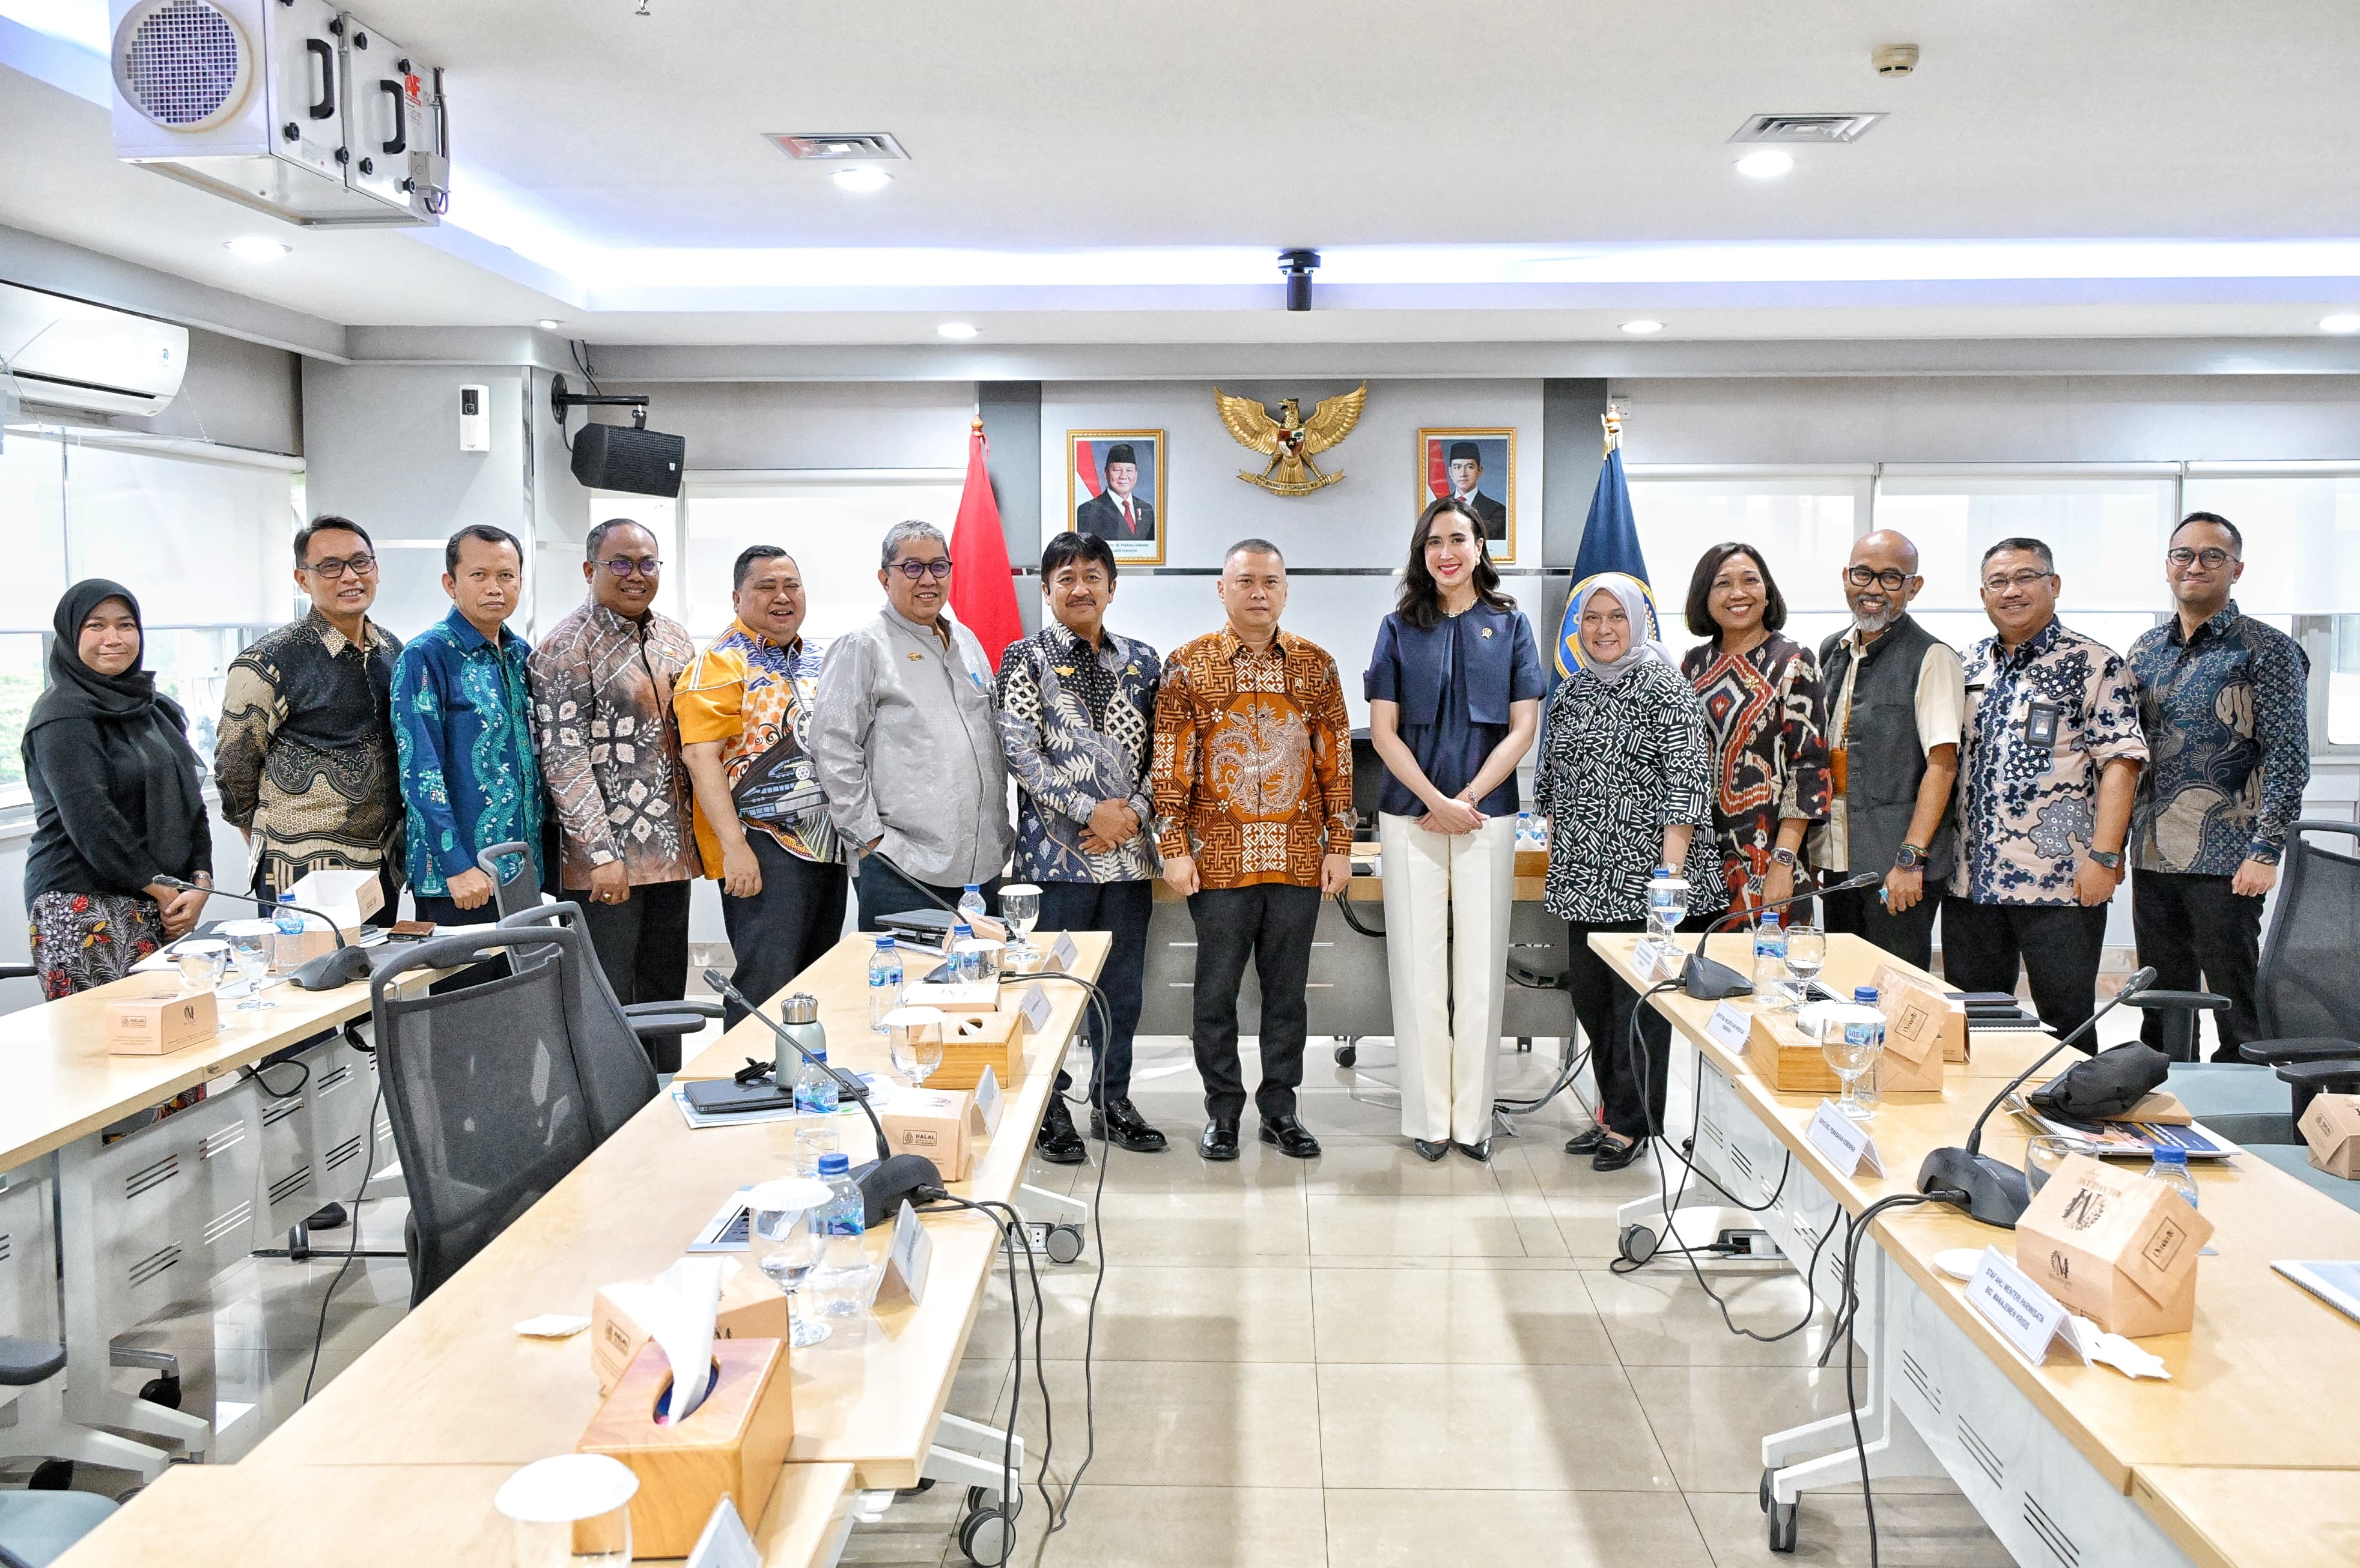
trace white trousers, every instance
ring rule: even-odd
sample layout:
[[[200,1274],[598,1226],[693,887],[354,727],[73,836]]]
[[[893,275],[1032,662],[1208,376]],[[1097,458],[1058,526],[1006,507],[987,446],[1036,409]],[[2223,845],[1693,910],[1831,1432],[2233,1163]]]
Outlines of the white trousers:
[[[1490,1134],[1513,896],[1515,819],[1497,816],[1471,834],[1429,833],[1412,817],[1380,815],[1389,977],[1401,1083],[1404,1137],[1477,1144]]]

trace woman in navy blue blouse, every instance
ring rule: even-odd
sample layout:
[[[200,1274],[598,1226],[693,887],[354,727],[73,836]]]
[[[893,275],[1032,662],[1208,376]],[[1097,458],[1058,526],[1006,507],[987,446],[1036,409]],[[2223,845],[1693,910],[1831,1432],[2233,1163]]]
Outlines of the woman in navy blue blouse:
[[[1488,1160],[1494,1068],[1504,989],[1518,800],[1514,770],[1535,736],[1544,681],[1532,626],[1500,587],[1480,522],[1464,503],[1448,497],[1427,506],[1414,529],[1397,610],[1383,620],[1365,680],[1373,746],[1387,768],[1378,801],[1393,1014],[1401,1067],[1404,1132],[1426,1160],[1439,1160],[1455,1142],[1470,1159]]]

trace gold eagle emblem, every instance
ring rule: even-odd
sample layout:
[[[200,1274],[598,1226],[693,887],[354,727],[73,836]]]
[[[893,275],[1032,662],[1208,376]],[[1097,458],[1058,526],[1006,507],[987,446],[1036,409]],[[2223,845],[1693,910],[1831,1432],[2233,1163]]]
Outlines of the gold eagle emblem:
[[[1285,397],[1276,419],[1260,401],[1213,390],[1223,426],[1241,446],[1271,457],[1270,464],[1260,474],[1240,470],[1238,477],[1278,495],[1304,495],[1338,481],[1345,474],[1321,473],[1311,458],[1339,444],[1356,426],[1365,404],[1368,387],[1365,380],[1356,390],[1320,400],[1307,421],[1301,414],[1299,397]]]

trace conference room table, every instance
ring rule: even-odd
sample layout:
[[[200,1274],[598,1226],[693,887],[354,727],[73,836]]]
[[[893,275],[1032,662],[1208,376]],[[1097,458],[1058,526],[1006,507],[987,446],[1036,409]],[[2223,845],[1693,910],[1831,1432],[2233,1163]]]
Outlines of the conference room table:
[[[2214,1252],[2202,1258],[2192,1330],[2138,1342],[2165,1363],[2169,1380],[2133,1379],[2106,1366],[2085,1366],[2060,1346],[2037,1367],[2017,1353],[1966,1300],[1964,1287],[1935,1266],[1941,1252],[1990,1246],[2013,1258],[2014,1233],[1981,1225],[1950,1204],[1928,1203],[1879,1214],[1869,1235],[1890,1269],[1884,1345],[1871,1346],[1897,1406],[2005,1542],[2023,1536],[2026,1500],[2044,1514],[2032,1527],[2052,1552],[2074,1538],[2081,1568],[2146,1545],[2136,1527],[2104,1530],[2087,1497],[2065,1500],[2082,1465],[2193,1562],[2287,1563],[2301,1528],[2332,1516],[2303,1501],[2313,1490],[2352,1486],[2360,1472],[2360,1424],[2352,1421],[2352,1388],[2360,1386],[2360,1327],[2270,1269],[2274,1259],[2360,1258],[2360,1214],[2252,1157],[2191,1163]],[[1808,1137],[1819,1093],[1780,1093],[1708,1029],[1717,1005],[1752,1012],[1748,997],[1716,1005],[1673,991],[1652,998],[1686,1046],[1715,1072],[1809,1180],[1854,1216],[1883,1197],[1914,1192],[1919,1165],[1934,1148],[1959,1145],[1999,1086],[2054,1042],[2038,1034],[1975,1031],[1971,1062],[1950,1066],[1942,1094],[1888,1094],[1869,1124],[1884,1170],[1841,1172]],[[1855,937],[1832,936],[1822,980],[1840,992],[1871,980],[1886,957]],[[2029,1129],[2003,1109],[1985,1126],[1983,1150],[2020,1167]],[[1595,935],[1590,942],[1626,980],[1640,981],[1633,935]],[[1960,1431],[1969,1404],[2038,1464],[2006,1465],[2001,1432]],[[1732,965],[1746,962],[1748,939],[1742,933],[1712,939],[1710,955]],[[2066,1449],[2044,1453],[2034,1423],[2053,1432]],[[2201,1556],[2185,1548],[2192,1539],[2229,1544]],[[2004,1520],[1983,1505],[2004,1496],[2014,1505]]]

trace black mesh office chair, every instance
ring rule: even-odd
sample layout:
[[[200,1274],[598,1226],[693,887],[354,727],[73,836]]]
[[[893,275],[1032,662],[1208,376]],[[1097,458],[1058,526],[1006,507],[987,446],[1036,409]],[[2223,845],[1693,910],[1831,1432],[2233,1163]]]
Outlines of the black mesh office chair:
[[[580,934],[563,928],[448,936],[425,942],[372,976],[371,996],[380,1081],[411,1204],[412,1306],[422,1301],[570,1171],[599,1141],[580,1044],[587,1036],[578,982],[567,970],[589,959]],[[397,994],[401,976],[413,971],[460,967],[512,953],[513,972],[456,990],[407,996]]]
[[[585,1031],[579,1042],[592,1117],[601,1142],[658,1094],[659,1052],[667,1045],[674,1069],[678,1066],[680,1035],[702,1029],[705,1017],[692,1013],[634,1018],[617,1002],[582,924],[580,908],[570,901],[538,906],[500,920],[502,929],[556,927],[574,936],[582,959],[566,969],[585,1019]],[[535,961],[530,953],[519,952],[513,962],[521,964]]]

